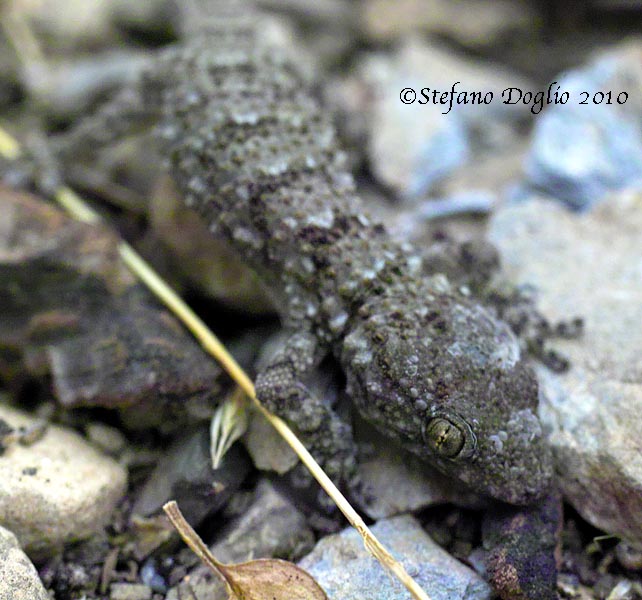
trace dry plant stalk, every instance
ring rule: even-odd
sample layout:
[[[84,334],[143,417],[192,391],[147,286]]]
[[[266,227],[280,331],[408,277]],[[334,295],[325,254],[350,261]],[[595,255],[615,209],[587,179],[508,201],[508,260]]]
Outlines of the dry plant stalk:
[[[291,447],[349,522],[363,538],[366,549],[405,586],[415,600],[430,600],[429,596],[407,572],[402,564],[391,555],[373,534],[360,516],[319,465],[290,428],[283,420],[272,414],[258,401],[252,381],[209,328],[133,248],[122,240],[119,245],[119,252],[123,261],[140,279],[183,323],[207,352],[213,356],[243,391],[254,403],[258,409]],[[90,207],[71,189],[63,186],[55,193],[55,200],[68,211],[70,215],[80,221],[91,224],[101,223],[101,216]],[[11,136],[0,128],[0,151],[6,158],[15,158],[19,152],[19,145]]]

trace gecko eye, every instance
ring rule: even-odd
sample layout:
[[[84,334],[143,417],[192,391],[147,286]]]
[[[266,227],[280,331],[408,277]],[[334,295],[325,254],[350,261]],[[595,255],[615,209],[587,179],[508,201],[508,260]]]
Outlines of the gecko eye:
[[[460,458],[466,458],[471,455],[476,446],[476,438],[470,427],[464,420],[457,416],[453,415],[435,415],[427,421],[422,432],[424,441],[429,448],[436,454],[445,458],[453,459]]]

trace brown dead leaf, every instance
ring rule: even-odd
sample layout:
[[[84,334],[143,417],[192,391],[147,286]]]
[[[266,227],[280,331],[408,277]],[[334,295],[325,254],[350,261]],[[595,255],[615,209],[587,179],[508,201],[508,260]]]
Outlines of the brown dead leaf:
[[[215,558],[198,535],[184,518],[176,503],[172,501],[164,505],[164,510],[185,542],[204,564],[211,568],[226,584],[230,595],[229,600],[290,600],[294,597],[298,600],[328,600],[327,595],[312,576],[296,565],[282,559],[259,559],[242,563],[225,565]]]
[[[230,565],[219,565],[219,570],[230,588],[231,600],[286,600],[294,598],[301,600],[327,600],[327,595],[311,575],[293,563],[279,559],[259,559],[248,562]]]

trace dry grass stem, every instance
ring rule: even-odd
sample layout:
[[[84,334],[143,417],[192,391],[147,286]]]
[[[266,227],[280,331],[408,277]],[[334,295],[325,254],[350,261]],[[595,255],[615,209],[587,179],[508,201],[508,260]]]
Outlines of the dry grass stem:
[[[255,404],[260,411],[292,448],[321,486],[332,499],[349,522],[363,538],[366,549],[406,587],[415,600],[430,600],[429,596],[407,572],[401,563],[395,560],[372,533],[361,517],[338,489],[285,422],[271,413],[258,401],[252,381],[209,328],[194,312],[129,244],[121,240],[119,247],[120,256],[127,265],[147,286],[183,323],[196,338],[205,350],[215,358],[243,391]],[[75,219],[94,224],[100,221],[100,216],[69,188],[63,187],[56,194],[56,199]],[[4,137],[12,141],[10,136],[0,130],[0,145]],[[0,151],[4,152],[2,145]]]

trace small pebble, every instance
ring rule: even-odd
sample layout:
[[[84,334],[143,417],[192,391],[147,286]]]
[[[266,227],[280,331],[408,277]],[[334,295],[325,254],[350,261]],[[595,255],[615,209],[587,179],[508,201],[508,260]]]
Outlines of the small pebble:
[[[110,600],[151,600],[152,596],[152,590],[148,586],[140,584],[119,583],[115,583],[110,586]]]
[[[27,445],[15,443],[0,456],[0,523],[11,529],[31,558],[39,560],[50,556],[68,542],[85,539],[95,534],[108,522],[115,507],[125,492],[127,476],[125,469],[111,459],[96,450],[74,431],[50,424],[41,439]],[[16,429],[31,426],[35,421],[30,415],[0,403],[0,418]]]
[[[623,541],[616,546],[615,552],[618,561],[625,569],[632,570],[642,570],[642,547],[638,546],[634,546]]]
[[[117,456],[125,447],[127,443],[125,436],[117,429],[101,423],[92,423],[87,426],[86,431],[87,437],[94,445],[98,447],[106,453],[113,456]]]

